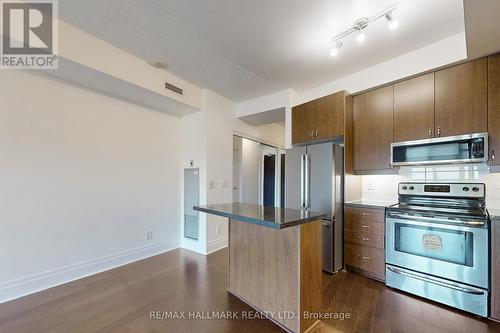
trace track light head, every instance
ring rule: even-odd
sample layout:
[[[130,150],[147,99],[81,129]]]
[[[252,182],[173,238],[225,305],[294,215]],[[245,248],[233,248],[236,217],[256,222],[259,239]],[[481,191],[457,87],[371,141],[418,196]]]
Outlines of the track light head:
[[[395,20],[392,14],[392,12],[388,13],[385,16],[386,19],[390,30],[394,30],[398,27],[399,23],[397,20]]]
[[[330,55],[333,57],[335,57],[338,53],[343,44],[341,41],[336,41],[335,45],[334,46],[330,51]]]

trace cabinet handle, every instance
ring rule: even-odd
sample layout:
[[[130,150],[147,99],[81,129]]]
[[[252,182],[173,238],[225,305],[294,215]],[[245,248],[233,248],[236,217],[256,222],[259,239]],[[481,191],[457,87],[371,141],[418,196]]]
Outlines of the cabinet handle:
[[[428,131],[428,136],[431,137],[432,137],[432,128],[429,128]]]
[[[315,133],[315,137],[319,136],[318,135],[318,131],[316,128]]]
[[[364,237],[358,236],[357,239],[363,241],[368,241],[371,239]]]
[[[361,225],[361,228],[368,229],[372,228],[371,227],[366,225]]]
[[[313,138],[314,136],[314,131],[313,129],[310,133],[310,137]]]
[[[365,260],[370,260],[370,258],[371,257],[367,256],[358,255],[358,258]]]
[[[437,128],[437,136],[440,137],[441,135],[441,129],[439,125]]]
[[[370,213],[368,213],[362,212],[361,215],[364,216],[370,216]]]
[[[495,152],[496,151],[492,150],[491,155],[491,164],[494,164],[495,162]]]

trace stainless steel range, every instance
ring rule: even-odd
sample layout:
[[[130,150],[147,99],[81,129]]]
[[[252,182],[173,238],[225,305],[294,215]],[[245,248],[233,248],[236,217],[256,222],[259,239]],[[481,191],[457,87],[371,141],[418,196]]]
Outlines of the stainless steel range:
[[[489,263],[489,216],[485,206],[485,184],[455,184],[399,183],[399,203],[388,208],[386,212],[386,285],[473,313],[484,317],[488,317]]]

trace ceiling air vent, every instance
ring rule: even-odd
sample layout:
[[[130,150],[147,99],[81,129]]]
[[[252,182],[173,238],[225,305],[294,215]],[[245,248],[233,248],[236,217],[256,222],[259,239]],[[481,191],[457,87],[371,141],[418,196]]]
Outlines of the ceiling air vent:
[[[178,94],[183,95],[183,89],[171,84],[167,82],[165,82],[165,88],[173,92]]]

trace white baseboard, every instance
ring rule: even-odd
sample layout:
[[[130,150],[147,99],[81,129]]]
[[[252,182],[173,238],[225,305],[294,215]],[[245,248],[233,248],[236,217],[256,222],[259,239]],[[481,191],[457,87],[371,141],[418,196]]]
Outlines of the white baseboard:
[[[181,247],[188,250],[199,253],[199,254],[206,255],[206,248],[203,243],[198,240],[194,240],[187,238],[183,238],[181,241]]]
[[[179,244],[167,242],[157,242],[157,243],[142,247],[136,248],[97,258],[62,267],[52,270],[39,273],[0,283],[0,303],[15,299],[24,296],[69,282],[117,267],[178,248]]]
[[[206,252],[207,255],[211,253],[219,250],[224,248],[228,246],[228,238],[226,237],[224,238],[223,238],[211,241],[207,243],[207,247]]]

